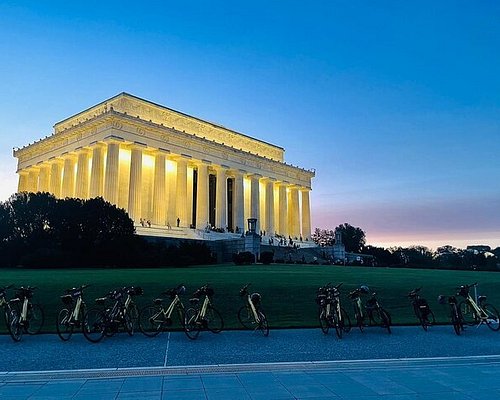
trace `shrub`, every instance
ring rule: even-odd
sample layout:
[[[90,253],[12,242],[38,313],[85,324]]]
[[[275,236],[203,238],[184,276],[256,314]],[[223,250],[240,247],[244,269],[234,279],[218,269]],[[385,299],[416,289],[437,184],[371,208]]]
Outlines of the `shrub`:
[[[268,265],[272,263],[273,263],[274,253],[271,251],[265,251],[261,253],[260,257],[260,261],[264,264]]]
[[[251,264],[255,263],[255,256],[251,252],[245,251],[246,252],[241,252],[233,254],[233,260],[236,265]]]

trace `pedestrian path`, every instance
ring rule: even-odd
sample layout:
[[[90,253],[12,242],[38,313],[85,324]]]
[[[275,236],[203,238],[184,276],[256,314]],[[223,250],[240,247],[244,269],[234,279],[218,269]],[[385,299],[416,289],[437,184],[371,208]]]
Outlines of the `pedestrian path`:
[[[227,365],[96,370],[6,373],[0,373],[0,399],[5,400],[64,400],[100,400],[140,399],[147,400],[174,400],[247,399],[251,400],[294,399],[383,399],[387,400],[420,399],[500,399],[500,356],[478,356],[445,358],[342,361]]]

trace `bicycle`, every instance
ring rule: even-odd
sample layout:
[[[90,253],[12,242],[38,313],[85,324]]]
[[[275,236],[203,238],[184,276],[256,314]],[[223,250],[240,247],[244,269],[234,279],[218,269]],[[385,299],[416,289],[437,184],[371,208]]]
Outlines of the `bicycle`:
[[[44,322],[44,315],[42,307],[38,304],[34,304],[31,300],[33,296],[33,292],[38,288],[28,286],[26,287],[21,287],[16,289],[16,297],[10,300],[8,303],[11,308],[11,312],[9,324],[9,332],[13,340],[17,342],[21,340],[23,333],[27,333],[30,335],[38,334],[41,330]]]
[[[260,330],[266,338],[269,334],[269,327],[267,318],[261,306],[261,295],[258,293],[249,293],[248,289],[251,284],[249,283],[240,289],[239,294],[244,300],[245,304],[238,310],[238,319],[242,326],[246,329]]]
[[[424,298],[420,297],[420,292],[423,287],[419,287],[409,292],[407,296],[410,300],[413,310],[423,329],[427,332],[428,327],[435,324],[435,317],[428,303]]]
[[[366,326],[365,321],[367,317],[369,325],[376,325],[381,327],[387,329],[388,333],[391,333],[391,318],[389,313],[382,307],[380,305],[376,297],[376,293],[372,292],[371,298],[367,300],[366,304],[363,306],[361,296],[369,293],[369,288],[365,285],[363,285],[349,293],[349,297],[353,303],[355,317],[357,325],[362,332]]]
[[[340,300],[340,293],[339,289],[343,283],[341,283],[336,286],[331,286],[331,282],[319,288],[317,292],[316,301],[319,307],[318,312],[318,316],[321,330],[324,334],[328,333],[330,327],[334,327],[338,338],[341,339],[344,332],[346,333],[350,331],[351,327],[350,319],[345,310],[341,307]]]
[[[470,288],[472,287],[477,288],[477,282],[470,285],[463,285],[458,288],[457,295],[462,297],[465,299],[459,303],[459,309],[465,323],[470,326],[476,325],[477,327],[485,323],[491,330],[496,331],[500,330],[499,314],[497,310],[493,305],[485,303],[487,298],[486,296],[477,296],[477,303],[470,294]]]
[[[103,306],[109,300],[113,300],[113,305],[104,309],[100,308],[93,308],[87,311],[84,318],[83,331],[85,337],[92,343],[96,343],[102,340],[104,336],[112,337],[122,327],[132,337],[135,325],[137,321],[138,315],[137,307],[133,301],[133,296],[142,295],[144,291],[139,287],[135,287],[131,286],[111,291],[104,297],[95,300],[96,304]]]
[[[448,303],[450,310],[450,319],[456,335],[461,335],[461,332],[464,331],[464,324],[463,317],[458,306],[458,302],[455,296],[450,296],[447,298],[443,295],[438,295],[438,304],[444,304]]]
[[[184,285],[180,285],[175,288],[163,292],[160,294],[169,296],[171,300],[169,306],[165,309],[163,305],[163,299],[159,298],[153,299],[153,305],[144,307],[139,313],[139,328],[144,335],[150,337],[155,337],[167,327],[171,327],[173,323],[172,316],[176,310],[179,323],[184,328],[185,308],[179,296],[185,293],[186,289]]]
[[[194,340],[199,336],[200,331],[206,329],[214,333],[219,333],[223,330],[224,323],[223,319],[219,311],[212,305],[212,298],[214,294],[214,290],[206,284],[195,291],[192,298],[188,300],[193,307],[186,310],[185,319],[184,330],[189,339]],[[200,298],[204,296],[204,298],[200,307]]]
[[[82,298],[83,292],[89,285],[83,285],[78,288],[65,289],[65,294],[61,296],[61,300],[65,307],[60,310],[57,316],[56,323],[56,327],[58,335],[63,341],[68,341],[71,337],[75,328],[79,328],[83,329],[83,322],[86,311],[86,305]]]
[[[4,318],[7,328],[9,329],[10,324],[10,320],[12,313],[12,308],[7,298],[7,293],[6,295],[7,290],[13,287],[13,285],[9,285],[4,287],[0,287],[0,307],[4,309]]]

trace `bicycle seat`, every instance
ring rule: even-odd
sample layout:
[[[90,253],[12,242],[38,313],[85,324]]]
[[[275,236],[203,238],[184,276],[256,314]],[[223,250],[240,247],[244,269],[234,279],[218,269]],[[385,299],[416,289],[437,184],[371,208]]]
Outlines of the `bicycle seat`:
[[[200,299],[195,297],[190,299],[189,298],[189,302],[194,305],[199,303]]]
[[[163,300],[162,298],[157,298],[153,300],[153,303],[156,305],[161,305]]]
[[[9,299],[9,303],[19,303],[21,301],[20,298],[14,298],[10,300]]]
[[[488,296],[482,295],[480,296],[478,296],[478,302],[480,303],[486,301],[487,297]]]

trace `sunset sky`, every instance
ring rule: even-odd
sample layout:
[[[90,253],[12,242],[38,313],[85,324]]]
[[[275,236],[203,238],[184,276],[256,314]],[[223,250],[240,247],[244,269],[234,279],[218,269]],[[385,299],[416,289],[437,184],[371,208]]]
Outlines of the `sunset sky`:
[[[331,229],[344,222],[361,227],[367,234],[368,243],[384,246],[422,244],[427,246],[481,244],[500,247],[500,2],[490,1],[311,1],[307,2],[260,0],[241,3],[212,0],[183,2],[69,1],[6,1],[0,2],[0,200],[6,200],[17,188],[16,162],[12,155],[12,147],[21,147],[52,133],[53,124],[123,91],[286,148],[286,162],[316,171],[311,196],[312,226]]]

